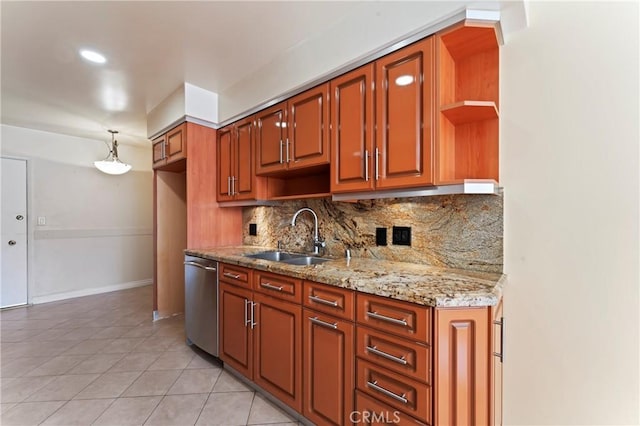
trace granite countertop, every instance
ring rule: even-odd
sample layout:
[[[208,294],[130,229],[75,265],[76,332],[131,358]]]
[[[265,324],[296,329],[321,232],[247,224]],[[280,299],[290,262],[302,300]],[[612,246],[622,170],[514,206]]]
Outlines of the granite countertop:
[[[317,265],[301,266],[272,261],[249,258],[244,255],[275,249],[263,247],[247,246],[237,246],[206,249],[186,249],[185,254],[209,259],[231,264],[272,272],[358,291],[433,307],[463,307],[496,305],[502,295],[502,290],[506,277],[502,274],[469,271],[457,269],[449,269],[418,264],[365,258],[335,259]]]

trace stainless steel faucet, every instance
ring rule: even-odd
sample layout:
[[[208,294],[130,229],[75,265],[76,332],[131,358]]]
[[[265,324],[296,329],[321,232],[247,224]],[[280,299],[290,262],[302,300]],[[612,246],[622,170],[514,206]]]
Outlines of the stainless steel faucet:
[[[318,218],[315,212],[311,208],[305,207],[298,210],[294,215],[292,219],[291,226],[295,226],[298,215],[303,212],[306,211],[310,212],[314,218],[314,254],[319,254],[319,248],[324,248],[327,244],[319,238],[318,231]]]

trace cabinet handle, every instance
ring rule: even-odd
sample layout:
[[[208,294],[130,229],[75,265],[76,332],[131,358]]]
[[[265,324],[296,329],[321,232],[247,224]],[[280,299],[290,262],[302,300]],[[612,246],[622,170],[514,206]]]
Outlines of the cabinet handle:
[[[265,283],[260,283],[261,287],[267,288],[273,290],[280,291],[284,290],[282,286],[276,286],[268,282],[263,282]]]
[[[228,176],[228,196],[229,196],[233,195],[231,193],[231,176]]]
[[[367,310],[366,315],[372,318],[380,320],[389,322],[395,324],[404,326],[408,326],[408,323],[403,319],[398,319],[379,314],[376,312],[372,312],[368,311]]]
[[[404,356],[399,358],[393,355],[387,353],[376,348],[378,347],[374,346],[372,347],[367,345],[366,350],[369,352],[395,362],[403,365],[407,365],[407,361],[404,357]]]
[[[499,321],[493,321],[494,326],[495,325],[499,325],[500,327],[500,352],[493,352],[493,356],[495,356],[499,358],[501,363],[503,363],[504,359],[504,337],[505,321],[504,317],[501,317]]]
[[[286,142],[286,162],[289,163],[290,161],[290,156],[289,149],[290,143],[289,145],[289,140],[287,137]]]
[[[369,160],[368,162],[369,156],[369,151],[367,150],[365,150],[364,160],[365,164],[365,181],[369,182]]]
[[[283,162],[283,142],[284,141],[280,140],[280,144],[279,161],[281,165]]]
[[[240,275],[233,274],[228,272],[226,272],[222,275],[229,278],[237,279],[240,279]]]
[[[316,296],[312,295],[308,296],[309,300],[322,304],[334,307],[338,307],[338,302],[336,301],[332,301],[326,300]]]
[[[257,304],[256,302],[250,302],[251,304],[251,329],[255,329],[254,328],[257,324],[257,322],[255,322],[255,309],[254,309]]]
[[[320,320],[318,317],[310,317],[309,319],[312,323],[328,328],[335,329],[339,328],[337,323],[331,323]]]
[[[206,266],[196,262],[190,261],[185,261],[184,264],[185,265],[195,266],[196,267],[207,270],[208,271],[214,271],[218,270],[214,267]]]
[[[367,381],[366,385],[371,388],[383,394],[403,403],[406,404],[408,403],[408,399],[404,396],[407,394],[398,395],[378,385],[376,380],[373,382]]]
[[[247,299],[244,299],[244,326],[247,327],[247,325],[251,322],[248,317],[248,310],[247,305],[251,302]]]
[[[237,194],[236,191],[236,187],[235,182],[236,184],[237,178],[234,176],[232,176],[231,179],[231,195],[233,196]]]
[[[379,180],[379,159],[380,153],[378,148],[376,148],[375,151],[375,179],[376,181]]]

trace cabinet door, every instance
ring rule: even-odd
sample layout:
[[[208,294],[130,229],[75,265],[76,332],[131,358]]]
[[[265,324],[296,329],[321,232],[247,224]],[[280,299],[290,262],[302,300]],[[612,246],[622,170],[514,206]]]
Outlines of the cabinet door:
[[[375,185],[380,189],[387,188],[433,185],[433,124],[434,83],[433,74],[434,60],[433,36],[379,59],[376,63],[377,126],[376,141],[379,156],[376,160],[379,177]]]
[[[186,141],[186,123],[185,123],[167,132],[166,137],[166,155],[168,163],[182,159],[186,157],[187,144]]]
[[[285,147],[289,150],[286,156],[289,169],[295,169],[326,164],[329,164],[329,119],[328,96],[329,84],[327,83],[295,96],[288,100],[288,142]]]
[[[251,304],[252,292],[223,282],[219,286],[220,295],[219,302],[221,323],[220,332],[220,359],[251,380],[253,374],[253,348],[251,316],[253,308]]]
[[[152,153],[153,168],[162,166],[166,164],[165,149],[165,135],[163,135],[153,140],[152,145],[152,149],[153,155]]]
[[[331,192],[340,192],[370,190],[374,188],[373,145],[374,106],[373,95],[374,64],[369,64],[336,78],[331,81],[331,119],[332,135],[331,146],[332,152],[331,175]]]
[[[435,324],[434,366],[435,414],[434,425],[456,425],[489,424],[489,327],[490,315],[489,308],[445,309],[436,309]]]
[[[256,192],[254,152],[254,117],[252,116],[235,123],[236,132],[235,155],[235,167],[233,187],[235,193],[236,199],[256,199]]]
[[[254,382],[297,411],[302,411],[302,335],[301,324],[302,310],[301,306],[275,299],[258,293],[254,293],[256,326],[254,330],[255,334],[255,359]]]
[[[401,425],[427,425],[415,419],[398,410],[371,397],[359,391],[356,391],[356,406],[354,414],[351,416],[351,420],[356,424],[386,425],[390,424]]]
[[[233,162],[234,130],[233,126],[228,126],[218,130],[217,163],[218,167],[217,186],[217,202],[233,200],[231,181],[233,174],[232,166]]]
[[[304,365],[304,393],[303,416],[318,424],[346,425],[351,423],[349,417],[353,409],[354,369],[354,351],[353,347],[354,329],[353,323],[338,319],[312,310],[304,309],[304,347],[303,351]]]
[[[492,359],[491,363],[492,367],[491,376],[491,425],[498,426],[502,426],[502,403],[503,399],[502,395],[503,381],[503,340],[504,334],[503,299],[501,299],[497,305],[491,308],[492,316],[493,321],[491,325],[492,335],[491,339],[492,345]]]
[[[286,110],[286,102],[283,102],[256,114],[256,158],[256,174],[259,175],[282,171],[286,169],[286,141],[287,133]]]

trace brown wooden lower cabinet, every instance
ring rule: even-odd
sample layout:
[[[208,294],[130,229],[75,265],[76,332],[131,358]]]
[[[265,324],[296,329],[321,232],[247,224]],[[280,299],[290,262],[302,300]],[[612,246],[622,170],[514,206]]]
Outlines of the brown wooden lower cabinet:
[[[255,353],[254,358],[254,382],[297,411],[302,411],[302,337],[301,321],[302,311],[301,306],[256,293],[254,293],[253,300],[256,304],[254,316],[255,324],[253,331],[255,339],[254,344]]]
[[[220,328],[220,359],[251,380],[253,376],[253,340],[252,331],[247,321],[247,313],[251,306],[252,292],[242,288],[222,282],[219,287],[219,316],[222,320]]]
[[[303,415],[314,423],[322,425],[346,425],[351,424],[350,416],[353,410],[354,369],[354,351],[353,347],[354,333],[354,323],[304,308],[303,322],[304,322],[303,372],[304,392]]]
[[[382,425],[393,424],[402,426],[405,425],[427,425],[415,419],[394,408],[375,399],[357,390],[355,392],[356,407],[349,419],[355,424],[361,424]]]

